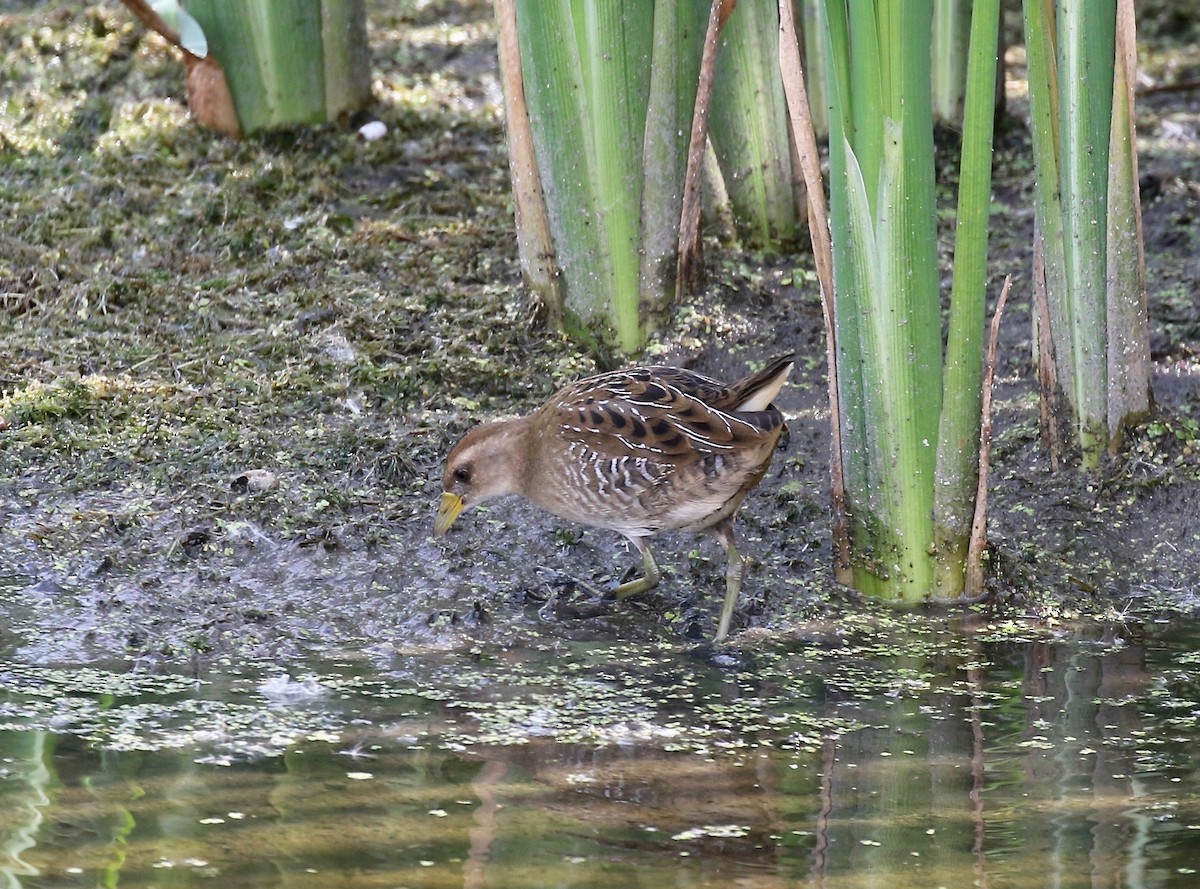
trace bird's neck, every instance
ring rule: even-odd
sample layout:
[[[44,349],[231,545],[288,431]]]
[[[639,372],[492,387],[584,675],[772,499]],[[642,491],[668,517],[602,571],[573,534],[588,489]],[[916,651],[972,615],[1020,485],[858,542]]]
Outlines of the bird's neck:
[[[525,494],[530,473],[530,466],[536,458],[537,442],[528,417],[520,417],[495,423],[490,431],[488,445],[482,457],[489,462],[489,473],[503,482],[495,494]]]

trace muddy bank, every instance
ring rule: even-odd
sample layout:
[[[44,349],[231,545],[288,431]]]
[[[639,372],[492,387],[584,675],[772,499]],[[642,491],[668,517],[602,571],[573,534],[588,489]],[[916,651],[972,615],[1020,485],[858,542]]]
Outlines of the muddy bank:
[[[271,660],[345,648],[379,654],[498,638],[705,638],[713,632],[724,561],[715,543],[678,534],[655,548],[667,578],[653,595],[599,612],[572,604],[569,577],[604,585],[638,563],[614,535],[570,527],[514,502],[466,517],[446,540],[428,538],[442,456],[477,419],[530,410],[563,383],[596,369],[592,359],[550,331],[522,286],[515,253],[490,3],[370,6],[376,109],[390,136],[365,144],[344,126],[231,143],[196,129],[187,118],[180,70],[167,49],[115,7],[0,2],[0,35],[14,99],[0,115],[0,417],[0,594],[6,651],[34,662],[118,661],[196,671],[231,658]],[[1198,78],[1200,54],[1181,28],[1143,28],[1147,82],[1139,113],[1157,415],[1135,432],[1124,456],[1093,477],[1050,472],[1038,441],[1028,321],[1031,168],[1017,52],[1008,67],[1011,116],[998,132],[992,250],[993,281],[1011,271],[1017,280],[1005,325],[997,403],[992,530],[995,598],[985,608],[1046,621],[1078,613],[1118,613],[1134,600],[1192,609],[1200,578],[1200,317],[1194,293],[1200,277],[1200,91],[1166,87]],[[741,624],[783,630],[800,620],[858,607],[830,583],[823,350],[811,259],[766,260],[710,241],[705,291],[661,333],[649,357],[732,378],[753,362],[793,348],[803,356],[779,405],[790,415],[791,444],[742,513],[743,550],[756,560],[746,579]]]

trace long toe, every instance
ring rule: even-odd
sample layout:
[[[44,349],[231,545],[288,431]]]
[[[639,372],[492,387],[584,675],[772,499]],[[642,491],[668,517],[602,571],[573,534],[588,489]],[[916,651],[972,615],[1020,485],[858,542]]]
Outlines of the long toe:
[[[643,593],[657,586],[661,579],[661,574],[648,545],[642,539],[635,539],[634,542],[641,553],[643,558],[643,576],[621,584],[611,594],[619,601],[634,595]]]

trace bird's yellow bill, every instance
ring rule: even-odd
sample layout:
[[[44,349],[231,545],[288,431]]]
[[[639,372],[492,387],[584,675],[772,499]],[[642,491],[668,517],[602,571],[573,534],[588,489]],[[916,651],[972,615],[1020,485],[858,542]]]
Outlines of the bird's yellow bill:
[[[443,492],[434,525],[434,536],[439,537],[445,534],[461,513],[465,505],[462,496],[449,492]]]

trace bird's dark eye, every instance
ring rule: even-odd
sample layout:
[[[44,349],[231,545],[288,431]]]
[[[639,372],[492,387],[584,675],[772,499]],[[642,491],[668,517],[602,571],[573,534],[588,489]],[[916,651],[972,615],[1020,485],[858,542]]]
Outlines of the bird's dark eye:
[[[456,481],[465,483],[469,482],[471,474],[469,468],[465,466],[460,466],[454,470],[453,476]]]

